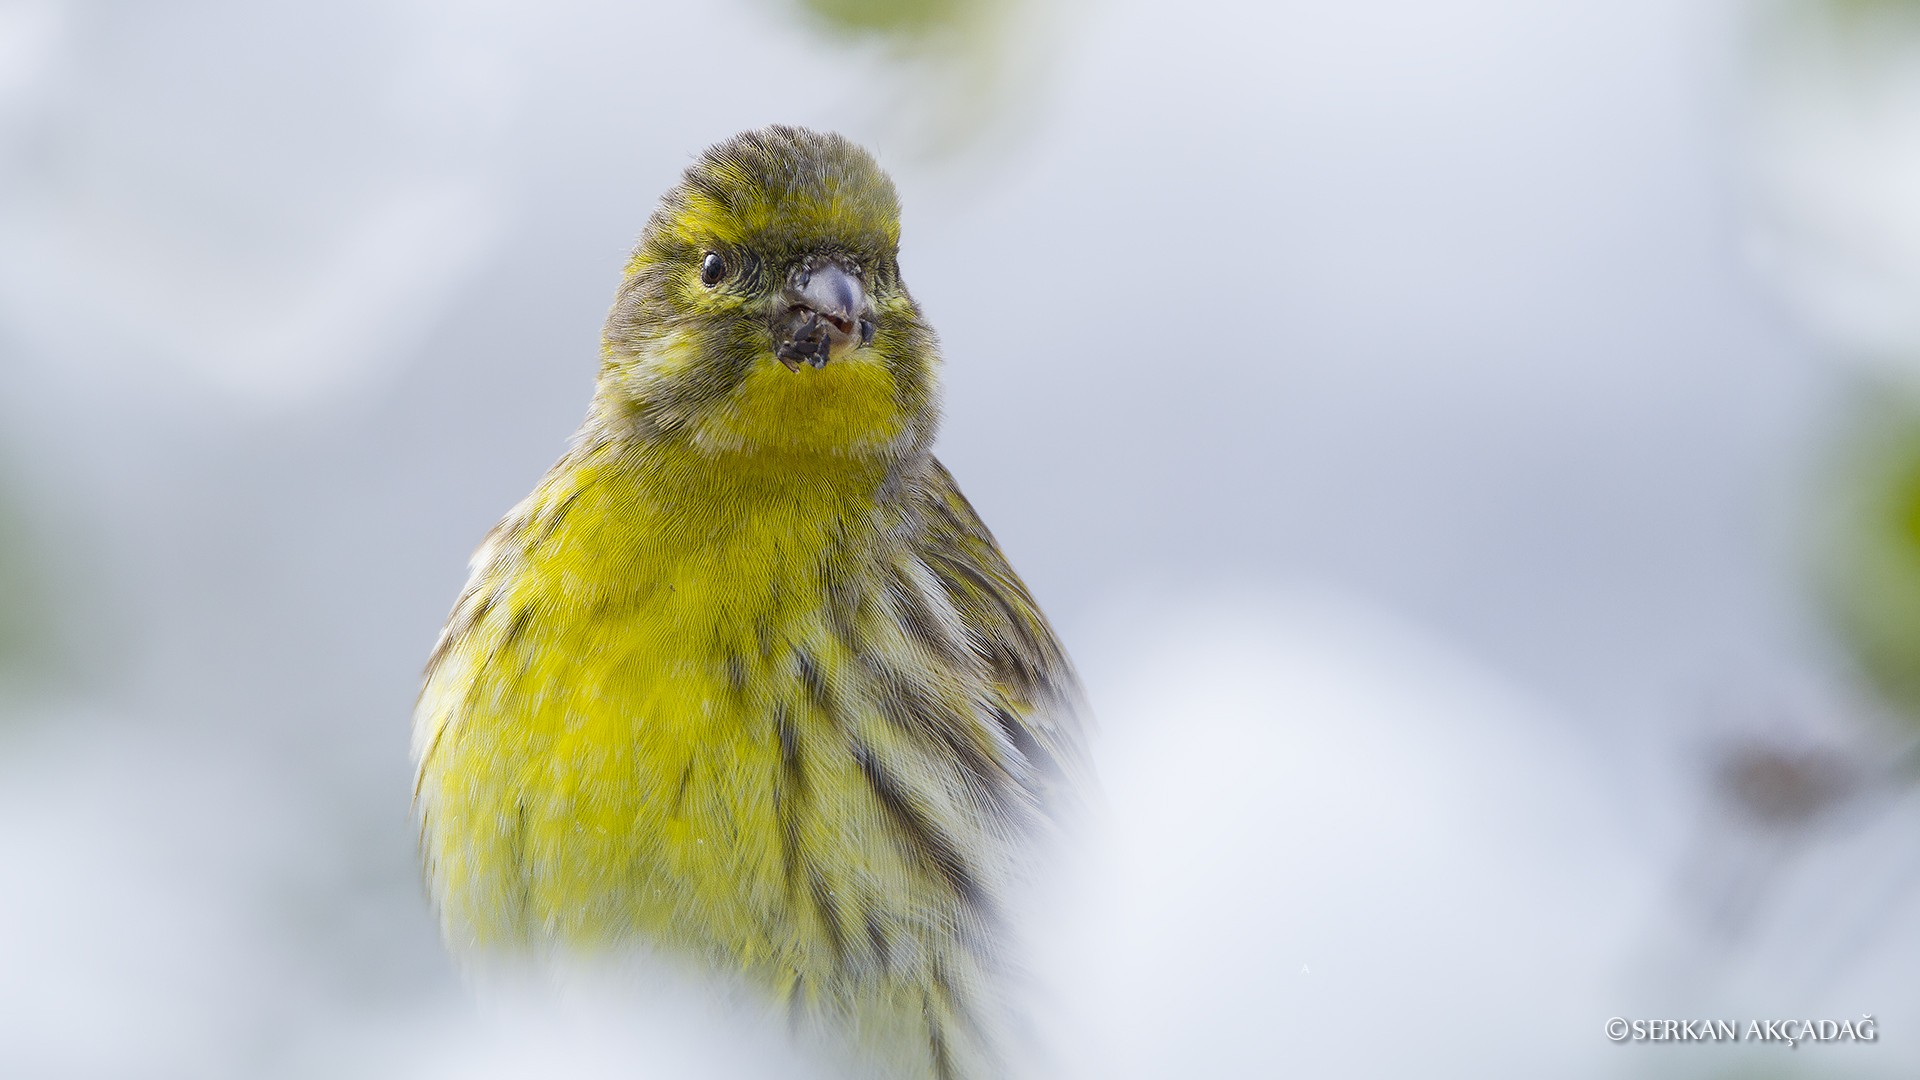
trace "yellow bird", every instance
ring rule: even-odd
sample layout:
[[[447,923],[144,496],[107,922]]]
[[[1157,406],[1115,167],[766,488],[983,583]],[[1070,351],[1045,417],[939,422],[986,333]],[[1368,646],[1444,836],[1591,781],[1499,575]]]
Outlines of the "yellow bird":
[[[606,323],[596,393],[570,450],[488,536],[429,662],[415,720],[416,798],[426,870],[445,936],[455,951],[650,949],[744,980],[796,1018],[835,1033],[893,1076],[965,1080],[1002,1075],[1008,938],[1002,908],[1083,773],[1081,688],[1049,624],[930,447],[938,424],[937,340],[900,279],[896,190],[869,154],[840,136],[775,125],[716,144],[690,167],[645,225]]]

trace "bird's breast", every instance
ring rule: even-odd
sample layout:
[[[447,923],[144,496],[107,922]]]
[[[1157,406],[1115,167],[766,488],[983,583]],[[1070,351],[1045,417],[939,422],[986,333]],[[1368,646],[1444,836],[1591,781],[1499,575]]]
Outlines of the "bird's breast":
[[[798,742],[836,738],[820,695],[858,667],[843,625],[836,631],[831,591],[858,593],[880,538],[870,486],[730,479],[714,490],[648,483],[644,470],[589,470],[537,498],[483,616],[456,647],[464,659],[448,669],[462,684],[430,689],[458,712],[423,769],[447,849],[438,853],[437,885],[479,938],[511,937],[538,927],[567,938],[690,925],[688,911],[735,911],[758,891],[777,890],[795,791],[809,791],[811,814],[832,814],[859,780],[851,757],[795,764]]]

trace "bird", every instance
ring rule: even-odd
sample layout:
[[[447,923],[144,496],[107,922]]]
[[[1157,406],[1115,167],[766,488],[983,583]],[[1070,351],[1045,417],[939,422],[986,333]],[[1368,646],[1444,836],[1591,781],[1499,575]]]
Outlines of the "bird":
[[[900,206],[894,184],[869,152],[842,136],[777,125],[736,135],[699,154],[644,224],[605,323],[594,395],[566,453],[485,538],[426,667],[414,719],[415,799],[424,871],[444,939],[456,954],[642,949],[743,984],[773,1014],[838,1042],[854,1060],[889,1077],[970,1080],[1008,1075],[1014,1017],[1007,987],[1021,969],[1008,907],[1087,794],[1089,709],[1071,661],[1048,620],[932,448],[940,417],[938,340],[900,276]]]

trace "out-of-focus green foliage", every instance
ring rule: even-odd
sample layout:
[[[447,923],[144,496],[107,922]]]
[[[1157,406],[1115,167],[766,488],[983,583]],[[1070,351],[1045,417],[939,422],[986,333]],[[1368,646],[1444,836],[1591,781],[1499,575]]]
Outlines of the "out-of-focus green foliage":
[[[1797,36],[1833,34],[1852,47],[1898,48],[1920,28],[1920,0],[1772,0],[1773,25],[1791,39]]]
[[[1913,721],[1920,724],[1920,393],[1907,389],[1884,388],[1869,397],[1842,458],[1835,488],[1837,499],[1829,541],[1825,546],[1825,590],[1837,625],[1856,662],[1876,689]]]
[[[1920,15],[1920,0],[1818,0],[1821,4],[1837,14],[1844,16],[1885,13],[1904,13],[1912,15]]]
[[[873,104],[899,133],[899,145],[935,159],[979,143],[985,133],[1031,115],[1035,92],[1054,54],[1051,20],[1063,6],[1056,0],[1032,0],[1017,4],[1009,0],[793,0],[817,35],[836,45],[866,48],[879,43],[895,84],[872,95]]]
[[[1811,46],[1838,47],[1865,52],[1854,61],[1891,52],[1902,53],[1911,45],[1920,25],[1920,0],[1763,0],[1757,5],[1761,16],[1758,24],[1773,49],[1791,53],[1805,51]]]
[[[5,476],[0,474],[0,691],[13,690],[44,682],[57,658],[56,635],[52,631],[52,608],[47,594],[48,572],[41,546],[36,543],[16,492],[4,484]]]
[[[920,35],[962,22],[984,7],[999,5],[975,0],[801,0],[802,7],[830,26],[855,31],[908,35]]]

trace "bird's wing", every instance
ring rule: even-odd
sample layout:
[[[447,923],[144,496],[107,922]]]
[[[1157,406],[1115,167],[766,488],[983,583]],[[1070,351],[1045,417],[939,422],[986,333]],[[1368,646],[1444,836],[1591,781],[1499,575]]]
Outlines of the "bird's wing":
[[[922,530],[918,556],[939,580],[967,632],[969,644],[987,668],[996,700],[990,704],[1007,736],[1042,777],[1044,788],[1081,789],[1085,778],[1084,733],[1087,711],[1080,682],[1054,631],[980,519],[943,466],[931,458],[921,486]]]

